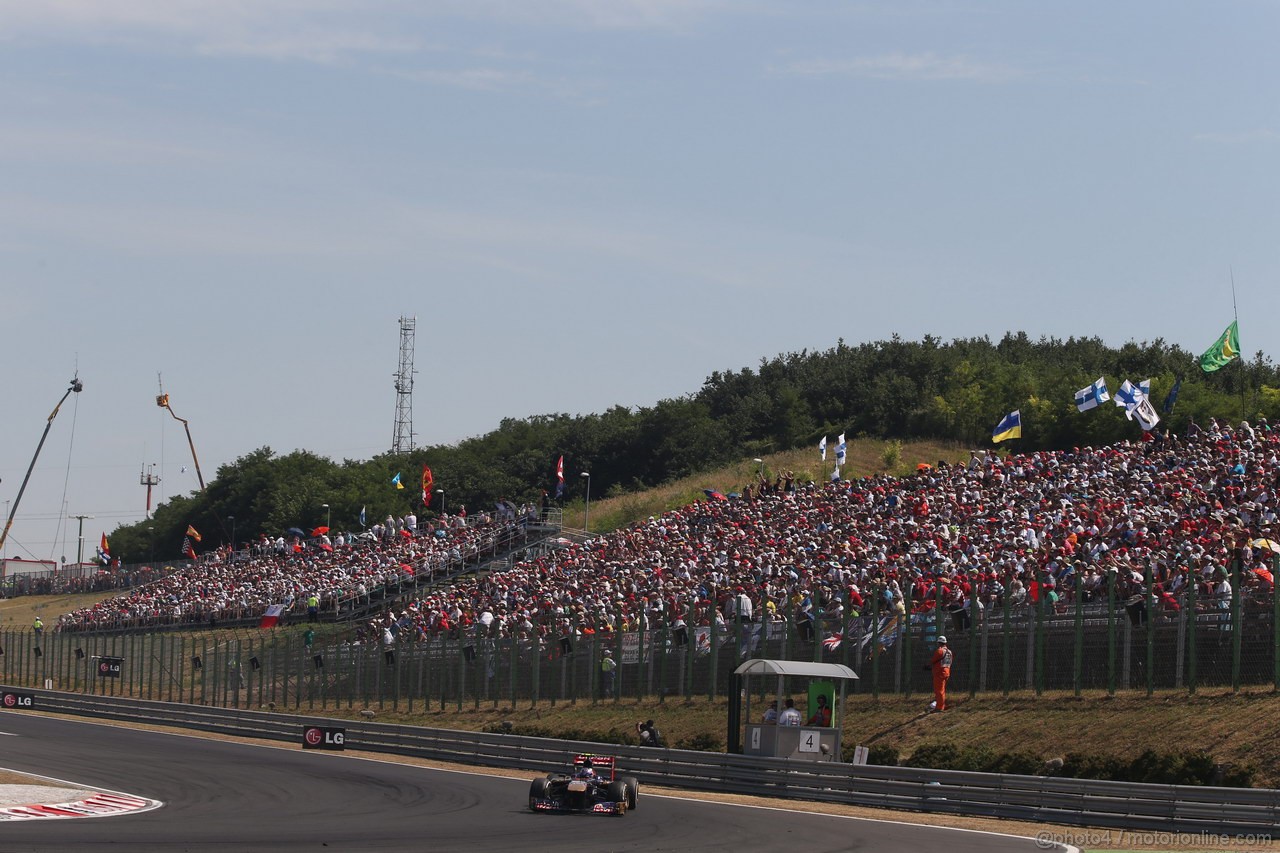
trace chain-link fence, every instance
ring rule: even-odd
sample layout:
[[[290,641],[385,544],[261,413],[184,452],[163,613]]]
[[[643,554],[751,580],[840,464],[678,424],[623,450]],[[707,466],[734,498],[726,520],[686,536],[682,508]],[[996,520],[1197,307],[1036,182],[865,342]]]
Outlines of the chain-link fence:
[[[843,662],[861,676],[851,689],[868,695],[930,693],[932,679],[925,666],[939,633],[946,633],[955,658],[949,690],[967,694],[1019,691],[1195,689],[1270,685],[1280,690],[1280,635],[1277,602],[1241,598],[1196,600],[1193,592],[1178,610],[1160,609],[1155,597],[1119,599],[1111,589],[1100,601],[1053,603],[1046,598],[1031,606],[971,607],[951,612],[939,606],[908,619],[877,613],[874,599],[857,617],[842,607],[840,619],[790,612],[775,622],[745,622],[592,635],[573,627],[561,638],[522,639],[462,636],[363,644],[307,636],[296,626],[203,633],[99,634],[9,630],[0,635],[0,674],[6,684],[238,708],[393,708],[406,710],[545,702],[599,702],[625,698],[720,697],[733,690],[732,672],[747,657]]]

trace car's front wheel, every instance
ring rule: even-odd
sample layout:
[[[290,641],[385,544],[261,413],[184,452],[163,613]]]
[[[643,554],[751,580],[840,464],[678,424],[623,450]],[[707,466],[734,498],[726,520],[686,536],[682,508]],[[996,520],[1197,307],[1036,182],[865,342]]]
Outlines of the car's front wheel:
[[[635,776],[624,776],[621,780],[626,787],[627,793],[627,806],[629,810],[634,810],[637,808],[639,793],[639,783]]]
[[[546,799],[549,782],[545,777],[532,780],[529,796],[529,805],[530,809],[536,811],[536,802]]]
[[[609,783],[607,790],[607,795],[610,801],[617,803],[622,803],[625,810],[628,800],[628,793],[626,784],[620,780]]]

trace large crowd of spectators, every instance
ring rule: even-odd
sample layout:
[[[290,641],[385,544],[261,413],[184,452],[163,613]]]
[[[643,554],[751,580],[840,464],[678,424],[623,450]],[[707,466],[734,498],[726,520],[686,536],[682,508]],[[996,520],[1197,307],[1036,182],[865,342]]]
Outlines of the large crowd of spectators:
[[[1258,424],[1192,426],[1188,435],[1144,434],[1142,440],[1112,446],[1006,455],[975,451],[966,464],[924,465],[912,476],[801,484],[788,475],[756,484],[739,495],[712,498],[482,577],[471,578],[379,615],[361,631],[366,639],[386,642],[459,634],[550,638],[640,628],[681,628],[794,618],[811,640],[873,606],[882,614],[927,611],[941,605],[958,621],[976,608],[1065,609],[1079,593],[1094,606],[1146,604],[1146,572],[1152,576],[1151,609],[1168,613],[1183,607],[1194,584],[1198,607],[1226,607],[1232,598],[1232,562],[1240,559],[1244,601],[1271,600],[1277,519],[1276,491],[1280,473],[1280,435],[1263,420]]]
[[[529,520],[531,508],[502,507],[493,513],[475,515],[455,514],[421,522],[411,513],[399,518],[390,516],[365,532],[309,535],[299,530],[288,536],[262,537],[237,551],[228,547],[212,550],[191,563],[176,567],[152,582],[58,618],[57,630],[112,629],[188,623],[218,624],[260,616],[269,605],[284,605],[286,614],[305,611],[308,599],[319,599],[319,612],[355,611],[375,596],[450,574],[508,541]]]
[[[609,534],[555,548],[499,571],[470,575],[394,604],[359,626],[360,638],[380,643],[442,636],[556,637],[650,628],[682,629],[793,618],[815,640],[853,615],[918,613],[945,606],[953,619],[968,618],[974,607],[1066,610],[1078,592],[1091,606],[1139,601],[1158,615],[1183,609],[1194,586],[1198,607],[1224,607],[1238,595],[1249,605],[1273,596],[1272,564],[1280,544],[1276,489],[1280,481],[1280,433],[1263,420],[1258,423],[1192,425],[1187,435],[1151,434],[1119,445],[1004,455],[975,450],[966,463],[926,465],[907,478],[882,475],[823,483],[801,482],[788,474],[753,484],[738,494],[711,497]],[[431,523],[391,518],[362,536],[312,540],[263,539],[240,562],[223,553],[123,595],[60,618],[62,629],[230,618],[258,615],[270,604],[299,602],[314,593],[330,611],[453,558],[511,524],[522,524],[535,507],[461,522],[456,518]],[[1233,563],[1239,560],[1241,589],[1232,590]],[[1153,595],[1145,596],[1148,571]]]

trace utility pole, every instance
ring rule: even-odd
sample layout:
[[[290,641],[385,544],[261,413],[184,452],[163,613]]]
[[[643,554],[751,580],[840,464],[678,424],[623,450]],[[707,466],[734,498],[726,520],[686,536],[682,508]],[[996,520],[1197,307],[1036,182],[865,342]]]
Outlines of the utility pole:
[[[155,464],[153,462],[148,469],[145,466],[140,476],[140,484],[146,487],[147,491],[145,519],[151,519],[151,508],[152,488],[160,483],[160,477],[154,473]]]
[[[83,522],[87,519],[94,519],[93,515],[76,515],[72,518],[76,518],[79,522],[77,560],[77,568],[83,563],[84,538],[83,533]]]

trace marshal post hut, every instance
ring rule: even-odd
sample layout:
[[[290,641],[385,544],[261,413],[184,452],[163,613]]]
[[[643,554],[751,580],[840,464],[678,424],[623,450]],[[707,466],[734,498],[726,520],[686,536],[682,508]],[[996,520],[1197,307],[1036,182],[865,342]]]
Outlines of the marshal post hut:
[[[859,678],[853,670],[845,665],[785,660],[753,659],[745,662],[735,670],[734,700],[730,704],[728,739],[730,753],[818,761],[839,761],[841,756],[842,715],[848,682]],[[759,713],[752,710],[752,676],[774,677],[774,695],[778,712],[782,712],[788,697],[788,679],[804,679],[807,707],[797,708],[801,715],[798,724],[787,724],[782,720],[764,721]],[[741,740],[745,721],[745,743]]]

